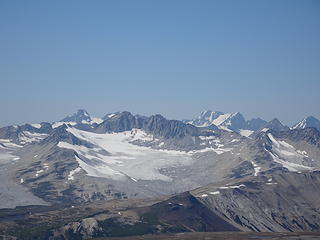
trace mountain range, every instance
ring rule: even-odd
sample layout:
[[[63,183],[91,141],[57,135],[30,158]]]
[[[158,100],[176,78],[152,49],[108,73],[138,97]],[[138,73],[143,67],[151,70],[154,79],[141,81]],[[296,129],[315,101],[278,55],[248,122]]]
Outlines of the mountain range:
[[[275,118],[268,122],[260,118],[254,118],[246,121],[242,114],[238,112],[234,113],[225,113],[218,111],[207,110],[202,112],[196,119],[190,120],[184,120],[184,122],[194,125],[198,127],[206,127],[217,128],[221,129],[234,131],[244,136],[250,136],[254,132],[265,129],[271,129],[279,131],[286,130],[290,128],[284,125],[276,118]],[[313,116],[309,116],[297,123],[292,126],[291,129],[302,129],[306,128],[311,127],[315,128],[320,131],[320,121]]]
[[[320,121],[313,117],[308,117],[291,127],[285,126],[276,118],[268,122],[259,118],[245,120],[241,113],[229,113],[204,111],[194,120],[169,120],[158,114],[150,116],[134,115],[126,111],[106,114],[103,118],[94,118],[86,111],[82,109],[56,122],[7,126],[0,128],[0,212],[5,218],[5,224],[0,224],[0,232],[6,236],[17,236],[22,233],[29,237],[35,232],[21,232],[20,226],[30,229],[38,229],[40,223],[48,229],[40,234],[47,234],[53,239],[70,239],[71,232],[75,238],[85,238],[116,236],[119,228],[128,229],[127,235],[144,234],[154,234],[193,231],[253,231],[257,232],[312,231],[320,231],[320,171]],[[57,219],[66,211],[70,211],[63,221]],[[11,221],[12,218],[18,218],[18,222]],[[112,207],[110,201],[117,205]]]

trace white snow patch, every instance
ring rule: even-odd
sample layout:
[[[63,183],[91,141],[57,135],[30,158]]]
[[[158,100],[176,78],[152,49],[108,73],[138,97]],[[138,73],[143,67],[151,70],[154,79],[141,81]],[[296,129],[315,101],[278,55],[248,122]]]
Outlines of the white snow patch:
[[[218,148],[216,149],[212,148],[211,150],[215,152],[219,155],[225,153],[226,152],[228,152],[234,149],[230,148]]]
[[[201,197],[208,197],[208,194],[202,194]]]
[[[80,167],[85,171],[86,171],[88,176],[97,177],[112,178],[117,180],[121,180],[125,179],[125,176],[121,173],[117,171],[114,170],[106,165],[107,164],[96,166],[92,166],[88,164],[87,163],[76,156],[76,159]]]
[[[212,192],[209,192],[210,195],[216,195],[220,194],[220,191],[216,191]]]
[[[267,134],[272,143],[272,152],[266,149],[265,149],[272,157],[274,161],[282,165],[290,171],[292,171],[296,172],[302,170],[313,170],[314,168],[309,166],[305,166],[304,163],[304,158],[307,157],[303,154],[299,153],[293,146],[289,144],[284,141],[280,141],[276,140],[271,133]]]
[[[240,129],[239,132],[240,135],[247,137],[248,137],[255,131],[244,129]]]
[[[117,115],[114,113],[107,115],[108,118],[111,118]]]
[[[202,140],[213,140],[217,137],[213,136],[200,136],[198,137]]]
[[[219,189],[234,189],[244,187],[246,186],[243,184],[239,184],[241,185],[227,186],[223,187],[219,187]]]
[[[84,120],[82,120],[81,123],[84,124],[90,124],[90,121]]]
[[[24,183],[24,179],[22,177],[20,180],[21,185],[22,184]]]
[[[134,182],[136,182],[138,181],[134,178],[130,177]]]
[[[252,164],[254,168],[254,176],[257,176],[261,169],[261,167],[260,167],[253,161],[251,161]]]
[[[306,151],[297,150],[297,152],[305,156],[305,157],[309,157]]]
[[[62,122],[55,122],[52,124],[52,128],[56,128],[63,125],[64,124],[66,123]]]
[[[19,134],[19,139],[22,145],[23,144],[35,142],[38,142],[42,140],[48,136],[48,134],[34,133],[32,133],[28,131],[23,131],[23,132]]]
[[[23,146],[13,143],[11,140],[7,139],[0,139],[0,143],[5,146],[4,147],[4,148],[10,150],[16,150],[18,148],[24,147]]]
[[[262,132],[266,132],[270,129],[268,128],[264,128],[260,131]]]
[[[0,139],[1,146],[0,151],[0,163],[7,163],[12,161],[16,161],[20,159],[21,158],[14,154],[20,147],[23,147],[20,145],[18,145],[11,142],[11,140],[5,139]]]
[[[37,124],[31,124],[32,127],[37,128],[39,128],[37,129],[41,128],[41,124],[35,123]]]
[[[232,114],[223,114],[221,115],[217,118],[212,121],[213,124],[217,126],[218,126],[228,119],[231,115]]]
[[[306,118],[305,120],[304,118],[302,121],[298,123],[294,126],[293,125],[292,129],[302,128],[302,129],[306,128],[307,122]]]
[[[221,144],[219,139],[214,139],[210,141],[209,140],[209,144],[213,144],[217,147],[216,148],[212,147],[207,147],[203,149],[199,150],[195,150],[188,152],[191,154],[205,152],[212,151],[218,154],[219,155],[233,150],[233,148],[223,148],[224,146],[224,144]]]
[[[42,170],[37,170],[35,176],[38,177],[40,173],[44,172],[44,170],[40,169]]]
[[[70,172],[68,176],[68,180],[74,180],[74,174],[75,174],[81,171],[82,168],[81,167],[77,167],[77,168],[71,171]]]
[[[190,155],[197,153],[207,152],[212,151],[219,155],[224,153],[229,152],[234,149],[232,148],[218,148],[209,147],[199,150],[194,150],[189,152],[189,154],[192,154]]]
[[[92,120],[91,123],[95,123],[99,124],[103,122],[104,120],[100,118],[96,118],[94,117],[90,119]]]

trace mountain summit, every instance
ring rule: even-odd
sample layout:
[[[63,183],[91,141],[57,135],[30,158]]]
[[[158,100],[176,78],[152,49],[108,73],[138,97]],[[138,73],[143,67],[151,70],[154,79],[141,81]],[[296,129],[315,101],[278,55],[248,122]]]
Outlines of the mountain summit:
[[[198,127],[204,127],[213,126],[224,130],[237,132],[245,136],[249,136],[255,131],[259,129],[264,126],[267,122],[259,118],[256,118],[246,121],[242,114],[240,112],[232,113],[225,113],[218,111],[207,110],[200,113],[198,118],[188,121],[184,121],[190,124],[194,125]]]
[[[299,122],[293,126],[293,129],[303,129],[308,127],[312,127],[315,128],[320,131],[320,121],[316,118],[312,116],[310,116],[306,118]]]
[[[61,122],[71,122],[82,123],[83,121],[87,122],[91,122],[92,120],[89,114],[86,110],[82,109],[79,109],[77,112],[72,115],[68,116],[61,120]]]

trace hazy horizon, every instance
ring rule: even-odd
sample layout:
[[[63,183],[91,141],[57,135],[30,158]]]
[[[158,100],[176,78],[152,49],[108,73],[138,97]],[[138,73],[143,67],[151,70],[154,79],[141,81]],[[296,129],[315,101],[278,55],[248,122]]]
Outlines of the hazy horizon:
[[[290,126],[311,114],[319,120],[320,84],[320,2],[311,0],[307,1],[292,0],[274,1],[184,1],[180,0],[148,1],[48,1],[13,1],[5,0],[0,2],[0,79],[1,87],[0,106],[2,110],[0,126],[47,121],[51,122],[59,120],[81,108],[86,109],[91,115],[100,117],[109,112],[125,111],[147,115],[159,113],[170,119],[188,119],[197,117],[201,111],[208,109],[226,112],[241,112],[247,120],[256,116],[266,120],[277,118],[283,123]]]

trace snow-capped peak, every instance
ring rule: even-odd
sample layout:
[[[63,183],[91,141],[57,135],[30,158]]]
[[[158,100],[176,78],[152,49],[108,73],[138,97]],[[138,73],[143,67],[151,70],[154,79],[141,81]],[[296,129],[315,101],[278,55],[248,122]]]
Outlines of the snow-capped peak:
[[[309,116],[293,126],[292,129],[303,129],[308,127],[312,127],[315,128],[320,131],[320,121],[316,118],[312,116]]]
[[[79,109],[77,112],[72,115],[66,117],[59,122],[71,122],[82,123],[83,121],[90,122],[91,122],[91,118],[89,114],[86,110],[82,109]]]
[[[207,110],[202,112],[201,113],[198,118],[198,119],[202,120],[206,120],[211,122],[218,117],[223,114],[223,112],[217,111],[216,111]]]
[[[90,124],[88,125],[95,124],[99,124],[104,121],[103,120],[99,118],[93,117],[91,117],[89,113],[85,110],[83,109],[79,109],[76,113],[72,114],[57,122],[54,122],[52,126],[54,128],[58,127],[64,124],[72,125],[83,124]]]
[[[226,130],[230,130],[239,132],[240,129],[246,129],[246,122],[244,118],[240,112],[230,113],[225,113],[218,111],[215,112],[210,110],[206,110],[206,111],[201,112],[200,116],[196,119],[188,122],[189,123],[199,127],[204,127],[212,125],[216,126],[219,128]]]
[[[186,122],[194,125],[198,127],[204,127],[213,126],[225,130],[230,131],[234,131],[242,135],[247,137],[257,130],[264,126],[267,122],[259,118],[254,118],[250,120],[246,121],[242,114],[240,112],[230,113],[225,113],[218,111],[207,110],[202,112],[197,118],[193,120],[185,121]]]

